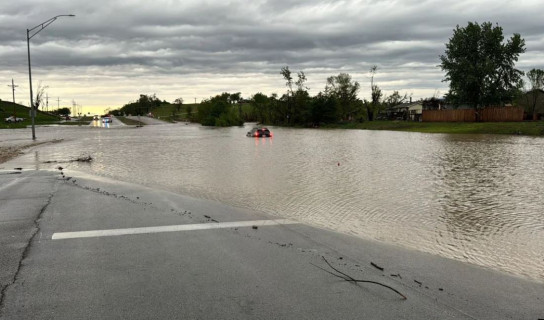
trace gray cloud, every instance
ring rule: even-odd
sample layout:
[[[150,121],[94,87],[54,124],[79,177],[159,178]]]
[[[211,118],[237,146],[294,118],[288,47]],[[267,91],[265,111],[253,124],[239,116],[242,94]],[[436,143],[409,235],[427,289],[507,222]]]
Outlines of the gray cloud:
[[[123,86],[129,82],[135,92],[149,90],[148,84],[140,87],[130,79],[146,77],[158,79],[154,93],[168,95],[173,89],[165,83],[179,82],[183,92],[190,92],[203,98],[216,93],[217,88],[229,87],[248,95],[260,91],[283,91],[283,82],[279,74],[280,66],[289,65],[293,71],[305,70],[315,92],[322,89],[326,76],[348,71],[360,82],[368,81],[367,72],[371,65],[378,64],[380,72],[378,78],[385,90],[411,91],[424,97],[431,90],[445,90],[438,58],[457,24],[463,26],[469,21],[496,22],[503,27],[506,37],[518,32],[526,39],[527,51],[520,59],[519,66],[524,68],[543,67],[544,37],[540,23],[541,4],[536,0],[513,3],[509,1],[425,0],[409,1],[379,0],[314,1],[283,0],[237,1],[114,1],[52,0],[45,4],[37,0],[24,0],[0,4],[0,75],[3,82],[10,81],[10,74],[23,80],[27,66],[25,30],[57,14],[75,13],[76,18],[61,18],[31,40],[32,59],[35,72],[52,83],[51,87],[62,87],[62,79],[84,76],[86,80],[72,81],[72,92],[79,90],[84,94],[96,80],[114,82],[110,85]],[[238,78],[240,87],[236,89],[236,83],[226,87],[224,80]],[[0,97],[7,95],[7,90],[0,85]],[[95,95],[92,104],[108,104],[99,100]],[[251,86],[249,78],[262,87]]]

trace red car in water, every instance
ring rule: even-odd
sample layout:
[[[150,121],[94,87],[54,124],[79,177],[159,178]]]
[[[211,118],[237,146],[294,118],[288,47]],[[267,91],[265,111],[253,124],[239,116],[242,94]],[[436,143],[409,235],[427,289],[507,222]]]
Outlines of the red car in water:
[[[271,137],[273,136],[272,132],[268,129],[264,127],[260,128],[254,128],[245,135],[248,137]]]

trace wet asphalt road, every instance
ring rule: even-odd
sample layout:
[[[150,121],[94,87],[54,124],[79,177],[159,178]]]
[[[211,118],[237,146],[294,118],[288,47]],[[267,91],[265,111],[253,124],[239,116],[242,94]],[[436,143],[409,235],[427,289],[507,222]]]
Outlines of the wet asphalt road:
[[[414,251],[356,238],[288,221],[260,226],[262,222],[281,218],[143,187],[69,172],[0,170],[0,285],[2,289],[0,315],[2,319],[362,319],[544,319],[544,285],[458,262]],[[407,300],[388,288],[370,283],[353,283],[343,280],[340,271],[352,278],[370,280],[392,287],[406,296]]]

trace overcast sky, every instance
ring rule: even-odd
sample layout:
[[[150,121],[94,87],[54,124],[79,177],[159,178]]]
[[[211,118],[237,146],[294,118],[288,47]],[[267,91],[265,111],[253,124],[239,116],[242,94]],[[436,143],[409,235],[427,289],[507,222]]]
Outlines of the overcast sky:
[[[16,82],[16,102],[29,103],[26,30],[54,16],[74,13],[76,17],[62,17],[31,39],[31,57],[34,88],[41,82],[50,97],[49,104],[55,106],[60,96],[60,106],[72,104],[72,99],[84,107],[85,113],[92,106],[102,110],[108,107],[117,108],[138,98],[139,94],[154,94],[168,102],[180,97],[189,103],[224,92],[241,92],[245,99],[258,92],[282,94],[285,90],[285,82],[279,73],[282,66],[288,65],[293,72],[305,71],[311,95],[323,91],[327,77],[342,72],[348,72],[363,87],[358,97],[369,99],[369,70],[372,65],[379,66],[375,81],[388,95],[394,90],[413,95],[415,99],[446,94],[447,83],[442,82],[444,75],[437,65],[455,26],[465,26],[470,21],[499,23],[507,39],[517,32],[525,39],[527,52],[521,55],[517,67],[525,71],[534,68],[544,68],[544,7],[541,0],[393,0],[329,1],[265,0],[243,1],[213,0],[206,1],[172,0],[137,1],[133,0],[24,0],[6,1],[0,3],[0,100],[11,100],[11,78]]]

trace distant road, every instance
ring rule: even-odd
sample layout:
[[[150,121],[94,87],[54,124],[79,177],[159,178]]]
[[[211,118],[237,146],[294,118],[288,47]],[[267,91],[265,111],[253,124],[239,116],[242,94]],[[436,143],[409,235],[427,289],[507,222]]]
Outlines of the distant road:
[[[128,116],[125,118],[137,121],[139,120],[140,121],[144,124],[147,125],[152,125],[167,124],[168,122],[154,118],[152,118],[145,116],[140,116],[138,120],[138,116]]]
[[[89,124],[89,126],[93,127],[97,127],[110,128],[126,126],[126,124],[125,124],[114,116],[111,116],[112,120],[112,122],[107,124],[103,123],[102,119],[101,118],[98,120],[92,120]]]

